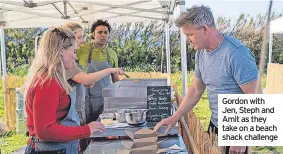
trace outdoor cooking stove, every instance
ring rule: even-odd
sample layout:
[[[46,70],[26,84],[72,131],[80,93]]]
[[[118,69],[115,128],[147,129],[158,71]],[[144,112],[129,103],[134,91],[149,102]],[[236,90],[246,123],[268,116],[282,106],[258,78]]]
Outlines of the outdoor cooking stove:
[[[131,109],[129,108],[138,109],[147,109],[147,86],[169,86],[167,79],[123,79],[103,89],[102,94],[104,98],[104,112],[108,113],[112,113],[119,109]],[[108,128],[102,133],[93,133],[90,137],[92,140],[88,148],[84,153],[100,153],[107,154],[107,153],[111,154],[116,150],[122,147],[120,144],[120,141],[129,139],[125,131],[126,130],[134,132],[142,128],[148,128],[153,129],[157,122],[145,122],[144,124],[135,126],[131,125],[127,125],[126,127],[112,127]],[[184,148],[185,148],[182,138],[179,134],[178,123],[168,132],[168,135],[160,138],[161,140],[168,137],[169,139],[168,141],[164,142],[164,146],[169,145],[174,143]],[[167,127],[163,127],[157,132],[161,134],[165,132],[166,128]],[[171,87],[171,100],[175,100],[174,96],[174,92]],[[172,105],[172,113],[176,110]],[[101,150],[93,151],[99,149],[99,146]],[[103,151],[103,147],[105,148]]]
[[[147,109],[147,87],[152,86],[169,86],[169,83],[167,79],[131,79],[127,78],[129,79],[124,79],[112,84],[106,88],[103,89],[102,94],[104,98],[104,112],[112,113],[120,109]],[[110,138],[116,139],[120,137],[124,138],[126,136],[125,129],[135,131],[141,128],[147,127],[153,129],[157,122],[147,122],[142,125],[138,126],[131,126],[118,128],[114,128],[108,129],[103,133],[98,133],[91,136],[92,137],[103,137],[112,136]],[[172,135],[178,134],[178,126],[174,126],[168,133]],[[171,87],[171,100],[175,100],[174,95],[174,91]],[[161,128],[159,132],[164,132],[166,128]],[[174,111],[175,109],[171,110]]]

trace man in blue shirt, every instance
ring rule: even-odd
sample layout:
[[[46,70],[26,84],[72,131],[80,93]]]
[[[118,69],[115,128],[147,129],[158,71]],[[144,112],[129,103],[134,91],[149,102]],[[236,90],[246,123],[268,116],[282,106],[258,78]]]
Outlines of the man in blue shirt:
[[[216,29],[213,15],[209,8],[204,6],[193,6],[177,18],[175,22],[177,25],[187,37],[188,41],[192,44],[196,51],[197,49],[195,63],[195,75],[192,82],[193,82],[176,113],[172,116],[163,120],[155,126],[155,132],[162,126],[164,125],[168,126],[166,133],[182,116],[193,108],[198,102],[207,87],[210,109],[212,113],[209,128],[216,130],[215,133],[218,133],[218,94],[254,94],[256,91],[256,87],[258,80],[258,69],[253,54],[248,47],[238,40],[232,37],[223,34]],[[243,153],[247,152],[246,147],[236,147],[226,147],[226,153]]]

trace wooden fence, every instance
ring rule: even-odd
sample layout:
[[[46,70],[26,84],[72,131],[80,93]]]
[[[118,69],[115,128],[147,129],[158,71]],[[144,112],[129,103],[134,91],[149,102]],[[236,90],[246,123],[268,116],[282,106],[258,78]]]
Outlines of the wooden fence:
[[[180,120],[181,132],[184,141],[187,147],[187,149],[191,149],[192,153],[195,154],[224,154],[225,152],[225,148],[223,147],[218,147],[218,139],[216,135],[216,134],[211,131],[210,132],[210,136],[207,132],[207,130],[204,130],[200,122],[196,117],[192,110],[188,113]],[[178,95],[180,94],[176,91],[175,95],[178,106],[180,106],[180,105],[182,101],[182,97]],[[174,89],[176,89],[176,85],[173,85]]]
[[[24,79],[23,77],[11,76],[7,76],[5,81],[3,81],[1,86],[2,86],[4,93],[4,103],[5,117],[5,121],[10,130],[12,130],[16,128],[16,88],[21,87],[24,81]],[[6,89],[4,92],[4,88],[6,85]]]
[[[266,89],[265,88],[264,93],[271,94],[283,94],[283,64],[281,64],[269,63],[268,66],[267,72]]]

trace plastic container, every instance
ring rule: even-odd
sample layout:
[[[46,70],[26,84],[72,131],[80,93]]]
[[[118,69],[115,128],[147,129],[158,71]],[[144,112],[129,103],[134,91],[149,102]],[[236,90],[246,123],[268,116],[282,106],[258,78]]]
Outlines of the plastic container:
[[[105,125],[109,125],[113,124],[113,113],[103,113],[98,117],[100,117],[101,123]]]

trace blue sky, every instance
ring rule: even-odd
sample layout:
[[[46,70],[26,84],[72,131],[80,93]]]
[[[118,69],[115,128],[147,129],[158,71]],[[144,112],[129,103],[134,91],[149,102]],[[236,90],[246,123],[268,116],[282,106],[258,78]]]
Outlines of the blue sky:
[[[269,1],[267,0],[248,0],[250,1],[244,0],[186,0],[186,4],[188,8],[194,5],[204,5],[210,7],[214,15],[215,19],[216,19],[220,16],[224,17],[231,18],[232,22],[233,23],[241,13],[249,14],[251,16],[255,17],[258,13],[264,14],[267,12],[269,5]],[[272,11],[274,11],[278,14],[283,14],[283,0],[273,0]]]

